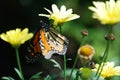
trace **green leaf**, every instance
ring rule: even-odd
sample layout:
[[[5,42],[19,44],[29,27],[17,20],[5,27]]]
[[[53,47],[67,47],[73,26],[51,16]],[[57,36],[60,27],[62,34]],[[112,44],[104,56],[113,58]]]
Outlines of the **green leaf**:
[[[96,78],[98,77],[94,75],[96,75],[96,72],[92,71],[88,80],[105,80],[105,79],[100,76],[99,75],[99,79]]]
[[[80,76],[80,72],[78,71],[77,70],[75,80],[82,80]]]
[[[53,59],[50,59],[50,61],[54,63],[54,67],[59,68],[61,71],[62,69],[59,63]]]
[[[51,76],[49,75],[47,75],[45,79],[44,77],[44,80],[52,80]]]
[[[21,79],[22,79],[22,75],[18,69],[16,68],[14,68],[14,69],[20,78]]]
[[[29,79],[31,80],[37,78],[42,78],[39,76],[43,73],[41,72],[39,72],[35,74]]]
[[[13,80],[15,79],[9,76],[7,77],[8,76],[4,76],[0,79],[7,80]]]
[[[71,61],[73,59],[69,58],[68,57],[67,61]]]

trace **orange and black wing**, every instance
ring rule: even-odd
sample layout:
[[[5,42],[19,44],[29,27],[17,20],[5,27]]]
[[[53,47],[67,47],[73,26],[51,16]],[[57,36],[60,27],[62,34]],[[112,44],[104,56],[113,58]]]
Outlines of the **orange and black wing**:
[[[38,31],[37,32],[34,37],[29,47],[28,48],[29,55],[27,57],[28,61],[33,61],[37,59],[41,54],[41,52],[46,59],[47,59],[51,58],[52,54],[56,54],[54,53],[58,54],[63,55],[66,53],[69,42],[67,38],[59,33],[58,31],[53,28],[53,27],[46,24],[42,22],[41,21],[42,25],[41,26],[42,28]]]
[[[63,55],[66,53],[69,41],[68,40],[65,36],[62,35],[56,30],[52,27],[50,27],[49,30],[46,31],[44,27],[43,30],[40,31],[40,35],[41,33],[40,38],[40,45],[42,52],[42,53],[46,59],[47,59],[51,58],[52,54],[56,54],[54,53],[58,54]]]
[[[28,62],[32,62],[36,60],[40,57],[41,53],[42,53],[39,41],[40,41],[40,29],[39,32],[38,30],[36,34],[35,34],[28,47],[28,55],[26,57]]]

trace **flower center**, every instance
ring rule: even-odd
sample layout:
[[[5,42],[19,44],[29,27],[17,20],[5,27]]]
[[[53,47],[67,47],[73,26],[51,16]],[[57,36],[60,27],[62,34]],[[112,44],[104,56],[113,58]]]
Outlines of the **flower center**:
[[[83,46],[82,48],[81,46],[80,54],[85,56],[89,56],[93,53],[93,49],[89,46]]]

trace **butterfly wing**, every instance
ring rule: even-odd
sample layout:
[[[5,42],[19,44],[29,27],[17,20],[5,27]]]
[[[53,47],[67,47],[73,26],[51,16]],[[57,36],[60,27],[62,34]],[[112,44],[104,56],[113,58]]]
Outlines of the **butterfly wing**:
[[[40,31],[41,30],[37,31],[35,35],[34,36],[34,37],[31,42],[28,48],[28,55],[26,57],[28,62],[32,62],[39,58],[42,52],[41,49],[39,41],[40,39]]]
[[[40,31],[41,36],[39,37],[41,38],[40,41],[40,45],[42,52],[42,54],[46,57],[44,58],[49,59],[52,55],[53,54],[58,53],[56,54],[64,55],[66,53],[68,44],[69,43],[68,39],[64,36],[62,35],[58,32],[52,27],[50,27],[49,30],[46,31],[44,27],[44,29]]]
[[[68,44],[69,42],[67,38],[59,33],[59,32],[52,27],[42,22],[41,21],[41,26],[42,28],[38,31],[37,32],[34,37],[28,49],[29,53],[28,57],[26,58],[30,61],[33,61],[37,59],[35,58],[39,58],[40,54],[42,53],[45,58],[47,59],[51,58],[52,54],[58,53],[56,54],[64,55],[66,53]]]

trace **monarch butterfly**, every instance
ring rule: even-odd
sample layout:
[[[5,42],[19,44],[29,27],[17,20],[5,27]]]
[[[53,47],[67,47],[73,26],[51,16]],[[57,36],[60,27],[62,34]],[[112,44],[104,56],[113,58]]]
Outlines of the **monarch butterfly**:
[[[37,34],[35,34],[29,47],[28,46],[28,51],[29,53],[27,57],[28,62],[29,61],[33,61],[37,59],[41,54],[47,59],[51,58],[52,54],[58,53],[56,54],[64,55],[66,53],[67,49],[67,47],[69,43],[68,39],[64,36],[62,35],[56,30],[51,26],[41,21],[40,23],[42,24],[39,26],[43,27],[35,33]]]

